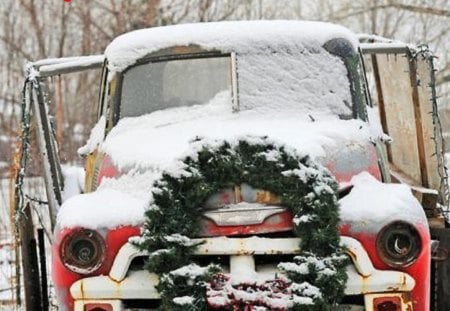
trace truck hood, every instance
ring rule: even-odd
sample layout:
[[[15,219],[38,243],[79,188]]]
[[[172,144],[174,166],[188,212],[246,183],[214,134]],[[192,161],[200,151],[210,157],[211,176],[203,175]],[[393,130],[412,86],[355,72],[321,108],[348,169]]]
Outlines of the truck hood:
[[[163,171],[179,170],[182,158],[195,152],[194,145],[198,145],[198,139],[210,143],[243,139],[259,139],[259,137],[268,137],[276,143],[284,145],[302,155],[307,155],[325,165],[336,177],[342,186],[349,185],[352,177],[364,171],[369,171],[376,179],[380,179],[376,155],[368,124],[360,120],[341,120],[334,116],[319,114],[299,114],[294,112],[272,111],[265,114],[255,110],[246,110],[233,113],[227,101],[217,101],[213,104],[178,108],[158,111],[151,114],[133,118],[124,118],[116,125],[99,146],[100,151],[106,154],[121,173],[117,178],[107,178],[102,181],[97,191],[72,198],[64,203],[58,215],[58,224],[62,227],[80,226],[93,228],[126,225],[136,225],[143,221],[144,211],[150,200],[153,182],[160,177]],[[97,133],[93,133],[96,137],[102,137]]]

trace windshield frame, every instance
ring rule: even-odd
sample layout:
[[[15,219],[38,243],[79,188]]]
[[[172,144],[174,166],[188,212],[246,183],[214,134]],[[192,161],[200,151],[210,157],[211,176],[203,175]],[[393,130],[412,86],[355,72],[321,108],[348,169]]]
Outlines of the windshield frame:
[[[160,62],[174,60],[192,59],[216,57],[229,57],[231,64],[230,70],[231,76],[231,91],[232,99],[231,108],[233,112],[239,112],[239,83],[237,69],[238,63],[237,54],[234,52],[226,52],[214,50],[208,51],[194,45],[188,46],[177,46],[156,51],[138,60],[132,65],[128,67],[122,72],[117,72],[114,77],[116,81],[112,99],[110,103],[112,110],[112,128],[116,125],[120,118],[120,110],[122,94],[123,79],[126,72],[137,66],[153,62]],[[352,48],[350,43],[340,38],[336,38],[329,41],[334,41],[339,43],[340,47],[344,46],[345,53],[340,49],[336,49],[335,45],[328,46],[324,45],[325,50],[332,55],[341,59],[344,63],[344,65],[347,70],[347,77],[350,84],[350,91],[352,100],[353,118],[367,121],[366,105],[370,104],[367,100],[367,85],[362,76],[364,69],[361,64],[360,53],[356,50]]]

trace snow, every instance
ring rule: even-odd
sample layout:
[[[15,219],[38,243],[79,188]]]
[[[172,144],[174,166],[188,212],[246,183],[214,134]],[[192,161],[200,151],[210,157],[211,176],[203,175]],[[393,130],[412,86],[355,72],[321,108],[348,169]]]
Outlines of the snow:
[[[288,286],[282,278],[277,278],[277,281],[281,281],[280,288],[273,290],[278,286],[273,284],[274,279],[259,283],[251,280],[240,284],[232,284],[231,280],[227,280],[219,287],[212,288],[207,283],[207,299],[208,303],[216,308],[228,306],[230,303],[238,301],[248,303],[260,305],[253,308],[256,310],[286,310],[292,307],[294,303],[305,305],[309,305],[314,304],[314,299],[319,299],[323,297],[320,289],[307,282],[299,283],[292,283]],[[281,284],[286,284],[286,288]]]
[[[38,70],[38,76],[46,76],[63,73],[64,72],[78,71],[82,68],[88,69],[95,67],[100,67],[103,63],[105,58],[104,55],[93,55],[89,56],[73,57],[67,59],[63,59],[54,63],[50,63],[46,65],[41,65]]]
[[[261,114],[269,114],[275,111],[283,111],[295,115],[310,115],[314,119],[320,118],[320,114],[335,115],[351,115],[351,111],[347,104],[352,102],[346,68],[341,60],[319,47],[310,48],[290,47],[279,47],[275,54],[271,49],[237,55],[239,98],[239,106],[241,111],[250,109]]]
[[[316,46],[321,46],[327,41],[333,38],[346,38],[357,48],[358,40],[352,32],[341,26],[320,22],[290,21],[233,21],[226,22],[187,24],[151,28],[134,31],[117,37],[105,50],[105,54],[108,61],[108,67],[113,72],[118,72],[135,63],[137,59],[141,58],[155,51],[173,46],[197,45],[207,50],[219,50],[225,52],[247,53],[251,51],[260,50],[270,47],[285,46],[294,47],[296,43],[301,42]]]
[[[96,229],[108,227],[112,228],[124,225],[142,225],[145,208],[147,202],[125,192],[107,188],[105,189],[99,189],[95,192],[80,195],[72,197],[65,202],[61,207],[58,214],[57,219],[58,226],[61,228],[78,226],[90,229]]]
[[[181,297],[177,297],[173,298],[174,303],[180,305],[192,305],[194,301],[194,297],[190,296],[183,296]]]
[[[370,131],[372,139],[379,139],[381,142],[388,143],[388,144],[393,142],[393,140],[390,136],[383,132],[381,122],[378,111],[378,106],[377,108],[373,107],[367,107],[367,112],[368,120],[370,127]]]
[[[321,298],[322,296],[320,289],[306,282],[304,282],[300,284],[294,283],[290,286],[293,291],[295,292],[299,292],[309,297],[317,298]]]
[[[63,227],[85,226],[90,228],[111,227],[122,225],[133,225],[142,223],[145,208],[150,208],[152,186],[164,170],[174,176],[185,174],[184,165],[180,160],[188,155],[193,157],[198,149],[206,144],[212,147],[226,140],[232,144],[241,139],[260,141],[260,137],[269,136],[274,143],[288,145],[288,149],[303,155],[309,154],[314,157],[326,157],[325,147],[337,148],[345,141],[368,141],[370,136],[369,127],[364,122],[356,120],[340,120],[335,117],[329,116],[320,121],[313,122],[307,117],[302,119],[297,115],[275,110],[265,115],[256,110],[245,110],[238,113],[233,113],[227,97],[220,94],[207,105],[167,109],[139,117],[122,119],[100,146],[100,150],[107,153],[118,168],[128,172],[117,178],[105,179],[95,193],[87,194],[69,199],[64,203],[58,216],[58,224]],[[92,132],[87,144],[81,151],[90,152],[103,138],[102,124],[105,120],[100,120]],[[202,135],[203,141],[191,142]],[[301,174],[298,172],[286,172],[286,174]],[[277,156],[270,153],[269,158]],[[328,189],[316,189],[320,191]]]
[[[360,46],[362,50],[390,50],[388,51],[399,49],[397,50],[405,51],[405,53],[407,49],[411,48],[414,50],[413,46],[408,45],[404,43],[395,43],[387,42],[389,43],[380,42],[378,43],[361,43]]]
[[[26,68],[27,78],[34,83],[37,81],[37,77],[39,77],[39,72],[33,67],[31,63],[28,63],[26,66]]]
[[[197,138],[203,138],[207,140],[227,141],[231,142],[250,137],[269,137],[273,140],[286,145],[294,149],[300,154],[304,155],[308,154],[314,158],[326,156],[325,147],[336,146],[345,141],[357,141],[367,143],[370,137],[369,128],[364,122],[356,120],[343,121],[331,116],[325,117],[320,121],[313,122],[306,116],[301,117],[289,111],[280,110],[275,107],[271,113],[262,114],[257,109],[240,111],[239,113],[233,113],[229,102],[220,97],[205,105],[167,109],[139,117],[122,119],[106,138],[100,149],[109,155],[116,166],[120,169],[136,168],[143,169],[166,170],[172,167],[174,160],[182,158],[192,149],[191,142]],[[149,143],[143,143],[143,137]]]
[[[38,68],[44,66],[48,66],[67,63],[78,64],[83,64],[87,63],[91,64],[94,63],[103,62],[105,57],[104,55],[90,55],[88,56],[79,56],[69,57],[53,58],[49,58],[43,59],[27,64],[27,67],[31,65],[32,66],[36,68]]]
[[[106,118],[103,116],[101,116],[96,124],[91,131],[91,133],[86,144],[78,149],[78,154],[81,155],[86,155],[93,152],[97,147],[103,140],[105,133],[106,122]]]
[[[92,229],[107,228],[112,228],[125,225],[141,225],[144,220],[144,212],[151,200],[151,191],[153,183],[156,179],[160,177],[160,173],[149,170],[144,172],[132,171],[117,178],[106,178],[95,192],[77,195],[70,198],[64,202],[59,211],[57,217],[57,222],[60,228],[68,228],[80,226]]]
[[[66,166],[62,166],[62,171],[64,178],[64,188],[62,193],[63,201],[65,201],[71,197],[79,194],[83,192],[84,187],[84,183],[85,173],[83,167]]]
[[[14,273],[14,264],[13,266],[14,258],[14,252],[13,245],[5,241],[0,240],[0,306],[4,302],[9,302],[14,300],[14,293],[15,289],[12,285],[12,280]]]
[[[306,275],[310,273],[308,266],[308,263],[297,264],[293,262],[284,262],[279,264],[279,267],[285,271],[294,272],[298,274]]]
[[[410,188],[406,185],[400,184],[386,184],[380,182],[367,172],[363,172],[353,177],[351,181],[353,187],[349,194],[340,200],[340,209],[341,219],[348,221],[363,222],[372,223],[386,221],[386,219],[399,219],[413,223],[421,223],[427,226],[425,214],[420,204],[413,195]]]
[[[171,271],[170,274],[176,276],[185,276],[191,278],[189,279],[194,279],[199,276],[203,275],[211,268],[209,267],[201,267],[196,264],[189,264],[178,269]]]

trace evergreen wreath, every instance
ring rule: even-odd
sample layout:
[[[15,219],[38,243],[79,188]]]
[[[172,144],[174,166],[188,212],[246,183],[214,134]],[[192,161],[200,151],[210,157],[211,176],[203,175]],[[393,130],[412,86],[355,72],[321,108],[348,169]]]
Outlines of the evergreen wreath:
[[[150,205],[145,214],[145,222],[142,235],[136,245],[150,254],[145,266],[149,271],[160,275],[160,282],[157,288],[161,295],[161,310],[205,310],[212,307],[218,307],[222,310],[232,310],[226,297],[222,297],[222,304],[217,304],[217,299],[212,303],[208,299],[207,291],[220,275],[220,267],[213,265],[201,268],[192,262],[192,256],[199,244],[190,237],[198,237],[200,230],[200,221],[204,204],[208,198],[226,188],[246,183],[257,189],[263,189],[276,194],[281,198],[282,205],[291,209],[294,215],[294,234],[301,239],[300,245],[301,253],[290,262],[280,263],[278,267],[286,274],[289,287],[283,291],[290,296],[278,298],[287,300],[286,308],[272,308],[270,302],[260,301],[259,305],[270,310],[331,310],[343,295],[347,277],[345,270],[346,258],[338,233],[339,214],[337,196],[337,184],[335,180],[325,168],[314,162],[307,156],[300,156],[295,152],[264,137],[249,137],[231,142],[195,140],[192,144],[192,153],[177,163],[177,169],[163,172],[162,177],[154,183]]]

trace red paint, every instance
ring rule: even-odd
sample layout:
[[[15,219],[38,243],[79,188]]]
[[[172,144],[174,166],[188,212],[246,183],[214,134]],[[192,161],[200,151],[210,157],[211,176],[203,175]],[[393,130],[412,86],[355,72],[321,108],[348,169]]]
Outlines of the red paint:
[[[430,236],[428,227],[422,224],[417,224],[416,227],[421,238],[422,245],[422,249],[417,260],[411,265],[405,268],[393,268],[384,263],[378,255],[376,244],[377,234],[365,232],[356,232],[352,230],[351,225],[345,223],[340,229],[341,235],[350,236],[358,240],[363,245],[369,256],[375,268],[381,270],[395,270],[407,273],[415,279],[416,284],[412,291],[412,295],[411,296],[414,307],[414,311],[429,311],[430,271],[431,260],[430,249]]]
[[[368,172],[380,182],[382,178],[380,170],[378,163],[378,156],[375,148],[371,143],[365,146],[368,158],[369,165],[366,167],[355,169],[350,168],[352,167],[347,167],[346,170],[338,169],[335,162],[324,162],[323,164],[331,173],[336,179],[340,183],[347,183],[351,181],[352,177],[364,171]]]
[[[64,229],[55,233],[55,241],[52,247],[52,269],[53,279],[56,291],[57,291],[58,303],[60,310],[73,310],[73,300],[69,291],[72,284],[81,278],[99,275],[105,275],[109,274],[112,264],[120,248],[128,241],[129,237],[140,235],[140,228],[138,227],[126,226],[108,230],[105,235],[102,234],[105,240],[106,248],[106,252],[105,261],[99,269],[93,273],[88,275],[83,275],[73,272],[65,267],[60,259],[59,252],[62,239],[78,228]]]
[[[101,183],[104,178],[112,178],[120,176],[121,172],[119,170],[114,164],[110,156],[106,154],[104,154],[102,158],[96,182],[96,187],[101,184]]]
[[[107,303],[90,303],[85,305],[85,311],[113,311],[113,307],[111,304]]]

